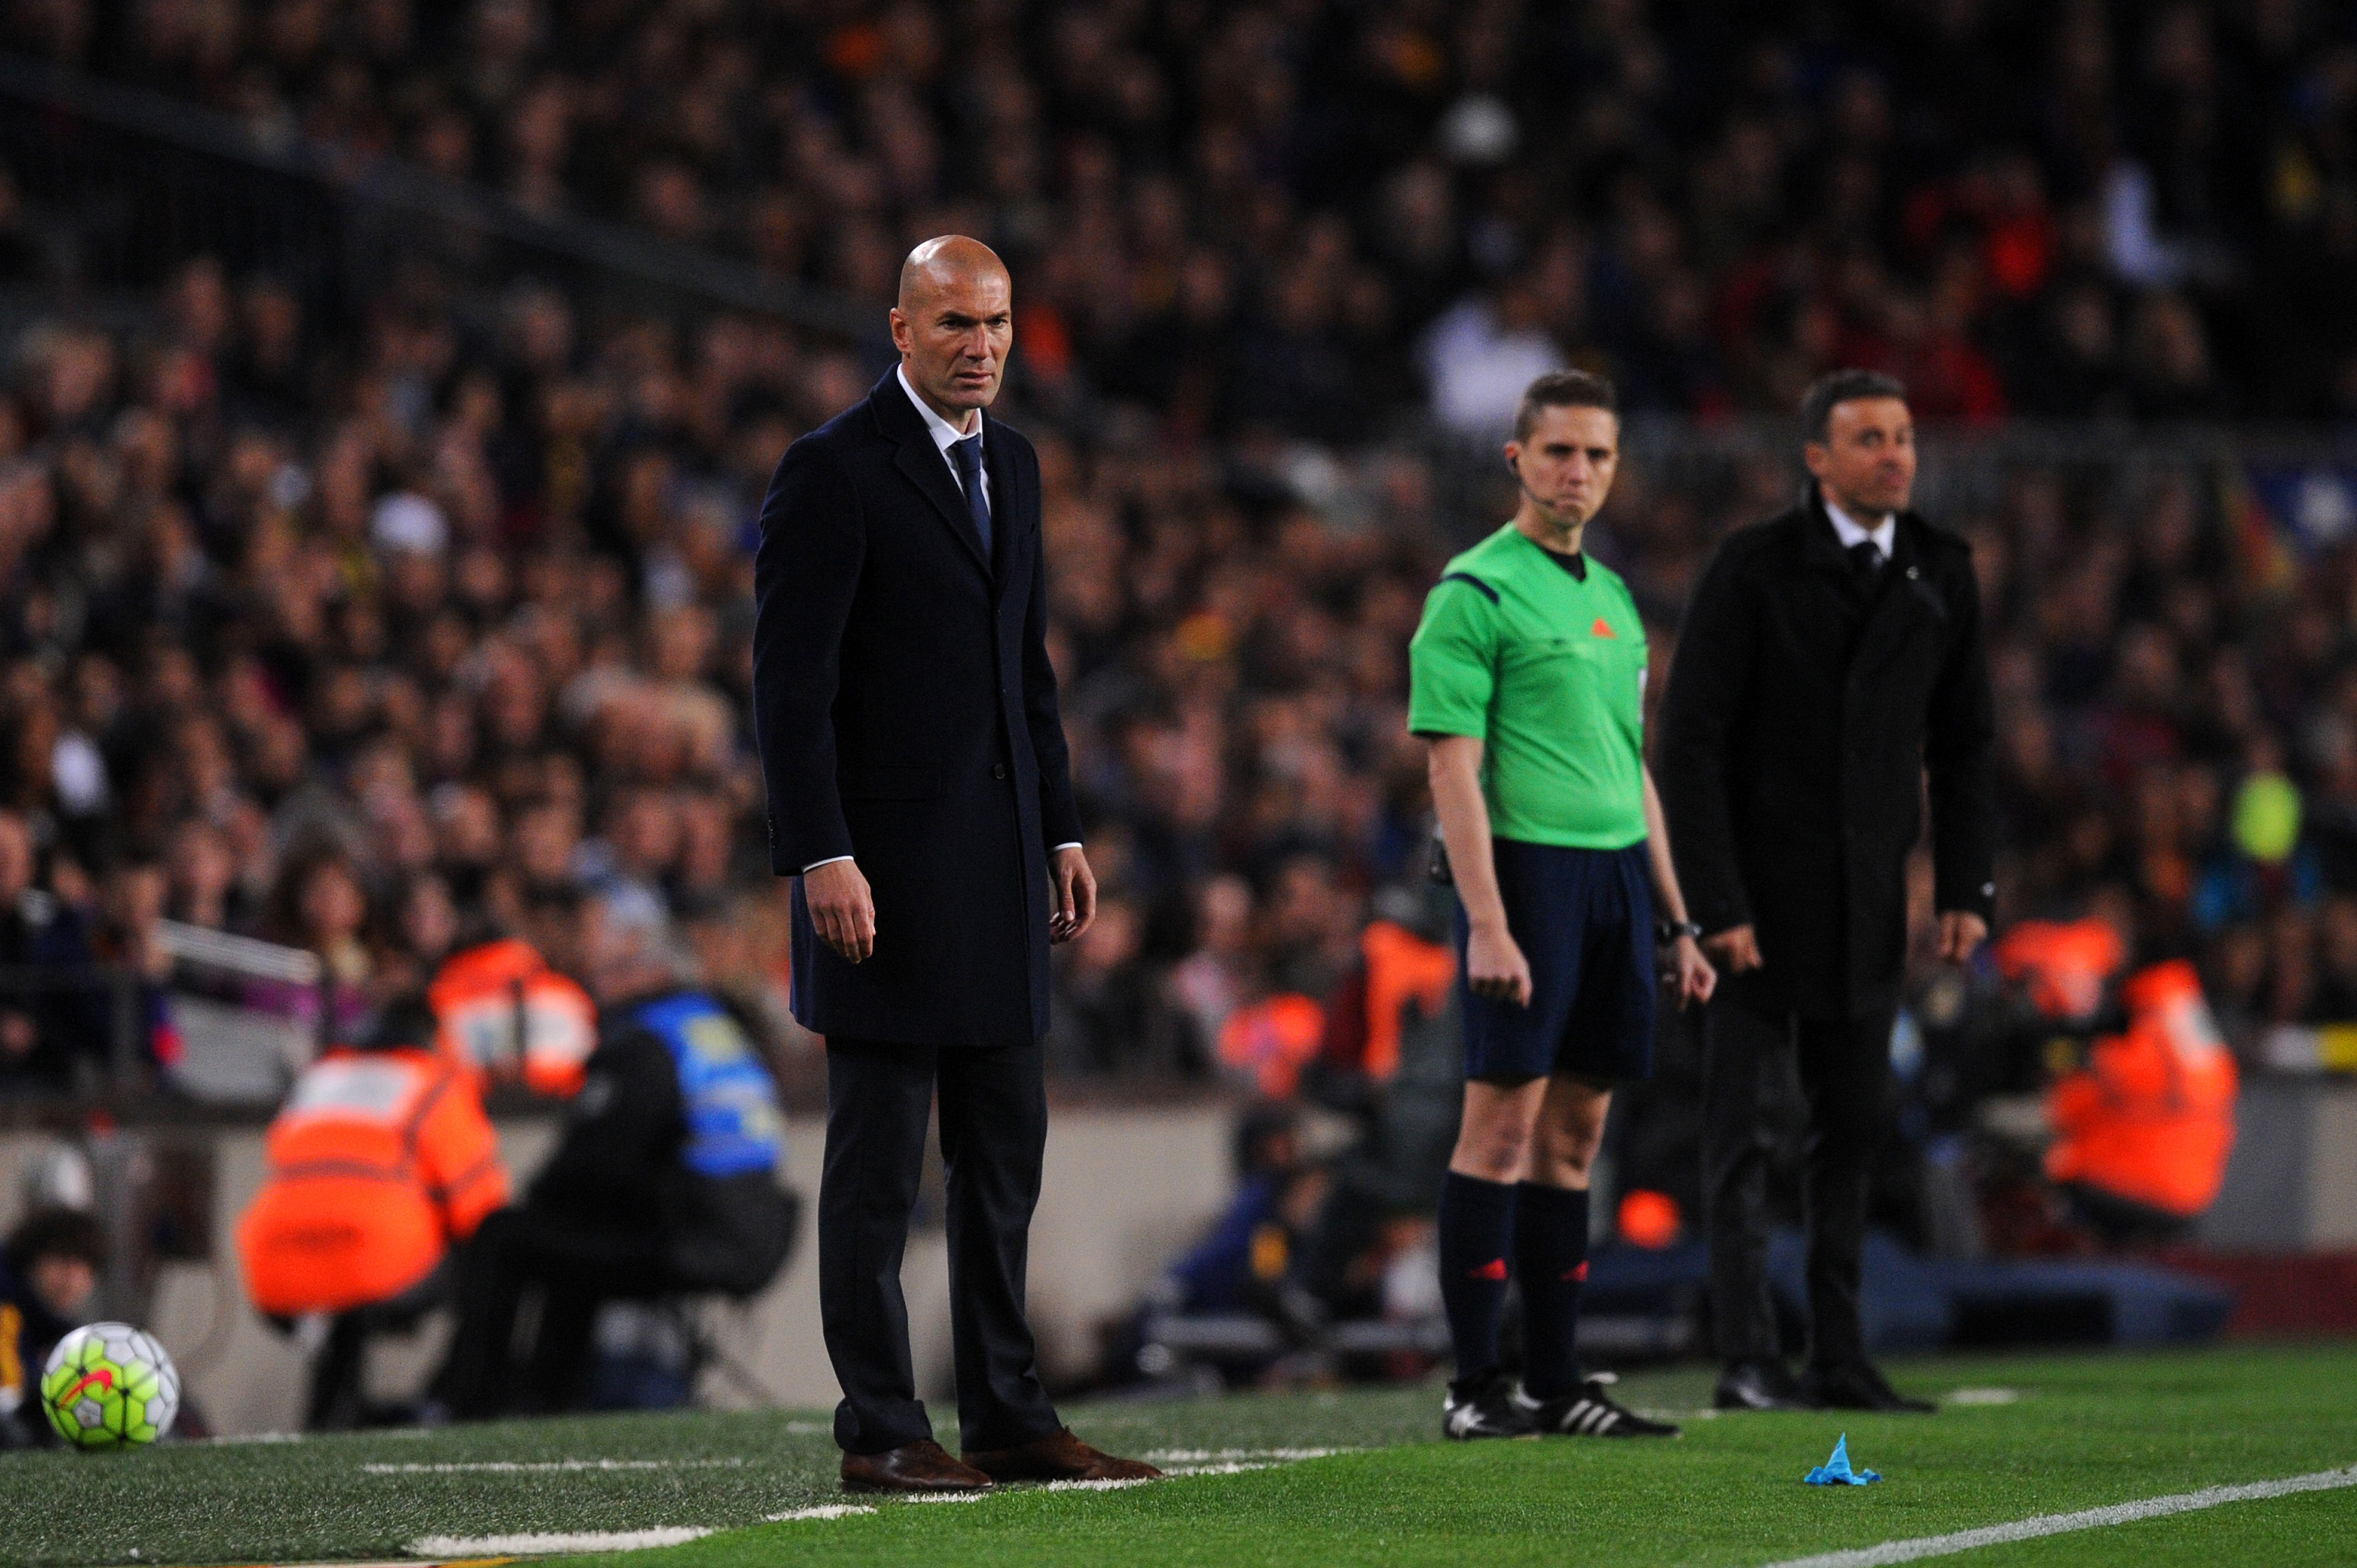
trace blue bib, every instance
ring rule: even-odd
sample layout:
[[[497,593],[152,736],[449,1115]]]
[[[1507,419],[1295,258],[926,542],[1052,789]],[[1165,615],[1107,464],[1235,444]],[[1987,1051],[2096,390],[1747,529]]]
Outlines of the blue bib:
[[[709,998],[691,991],[638,1007],[635,1020],[654,1032],[669,1049],[677,1074],[690,1134],[682,1159],[690,1170],[716,1179],[753,1171],[772,1172],[780,1162],[786,1142],[773,1081],[740,1026],[727,1012]]]

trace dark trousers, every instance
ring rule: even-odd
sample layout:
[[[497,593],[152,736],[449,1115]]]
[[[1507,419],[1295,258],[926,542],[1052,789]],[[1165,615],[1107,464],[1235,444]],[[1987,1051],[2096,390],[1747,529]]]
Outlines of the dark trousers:
[[[347,1431],[378,1423],[388,1412],[371,1407],[365,1397],[365,1364],[370,1340],[382,1334],[413,1332],[424,1316],[452,1298],[457,1273],[453,1256],[447,1254],[426,1277],[393,1298],[348,1309],[329,1317],[327,1336],[312,1365],[305,1429],[311,1432]],[[297,1325],[293,1318],[273,1315],[268,1320],[282,1332],[293,1332]]]
[[[1766,1192],[1772,1138],[1764,1112],[1775,1087],[1796,1070],[1807,1112],[1803,1197],[1807,1233],[1808,1363],[1831,1369],[1864,1357],[1858,1299],[1870,1163],[1882,1137],[1893,1015],[1886,1012],[1845,1021],[1766,1016],[1727,1000],[1711,1002],[1706,1015],[1704,1165],[1717,1347],[1725,1360],[1773,1359],[1781,1351],[1766,1276]]]
[[[946,1184],[946,1222],[955,1371],[963,1446],[968,1452],[1010,1448],[1052,1434],[1062,1424],[1040,1384],[1025,1305],[1028,1229],[1040,1187],[1047,1119],[1041,1047],[949,1048],[832,1039],[827,1043],[829,1110],[818,1224],[822,1314],[826,1348],[844,1395],[834,1418],[835,1441],[850,1454],[878,1453],[932,1436],[931,1422],[916,1396],[900,1272],[936,1090]]]
[[[581,1405],[592,1369],[592,1339],[597,1309],[609,1299],[644,1299],[669,1294],[678,1286],[659,1237],[559,1211],[524,1207],[503,1209],[486,1218],[463,1254],[458,1288],[458,1322],[446,1362],[435,1381],[436,1397],[460,1419],[486,1419],[513,1411],[562,1412]],[[528,1351],[519,1359],[515,1345],[519,1312],[528,1295],[537,1294],[540,1310]]]

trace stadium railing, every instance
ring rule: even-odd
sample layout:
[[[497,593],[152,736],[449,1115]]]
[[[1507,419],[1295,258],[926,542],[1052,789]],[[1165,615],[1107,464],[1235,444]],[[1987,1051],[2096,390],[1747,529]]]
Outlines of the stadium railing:
[[[70,1038],[70,1086],[0,1076],[0,1102],[26,1110],[103,1106],[117,1114],[150,1115],[167,1103],[245,1114],[274,1108],[296,1073],[317,1054],[333,1014],[320,959],[308,950],[164,919],[156,925],[155,944],[174,961],[170,981],[161,986],[129,965],[102,962],[0,966],[0,1003],[80,996],[87,1004],[78,1018],[51,1014],[51,1026],[98,1026],[100,1039]],[[306,1002],[310,1021],[253,1002],[240,988],[264,982]],[[151,1032],[159,1023],[170,1031],[176,1047],[169,1061],[156,1059]],[[152,1015],[146,1003],[152,988],[161,990],[162,1017]]]

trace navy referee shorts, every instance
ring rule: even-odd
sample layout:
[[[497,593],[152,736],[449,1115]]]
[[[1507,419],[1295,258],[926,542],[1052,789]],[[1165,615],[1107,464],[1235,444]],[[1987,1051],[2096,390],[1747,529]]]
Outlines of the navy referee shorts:
[[[1620,850],[1586,850],[1496,839],[1492,848],[1508,927],[1530,965],[1534,989],[1528,1007],[1472,993],[1466,961],[1469,928],[1461,899],[1457,908],[1456,939],[1467,1079],[1521,1081],[1562,1072],[1604,1081],[1650,1077],[1657,987],[1649,854],[1645,842]]]

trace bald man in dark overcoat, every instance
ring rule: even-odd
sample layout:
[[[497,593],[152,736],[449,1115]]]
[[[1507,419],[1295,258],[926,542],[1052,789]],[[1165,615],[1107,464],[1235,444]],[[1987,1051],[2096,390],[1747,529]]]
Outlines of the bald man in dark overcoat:
[[[823,1324],[843,1396],[834,1422],[848,1489],[965,1491],[1016,1479],[1137,1479],[1157,1471],[1089,1448],[1062,1425],[1042,1387],[1025,1308],[1027,1231],[1039,1193],[1047,1121],[1041,1043],[1049,1024],[1049,946],[1086,929],[1095,908],[1047,645],[1039,463],[1029,442],[985,412],[999,390],[1012,338],[1011,283],[1000,261],[979,242],[952,236],[922,244],[908,258],[891,325],[899,360],[862,402],[791,446],[764,501],[756,565],[755,705],[775,873],[792,879],[792,1006],[798,1020],[827,1039],[829,1120],[818,1212]],[[935,1096],[945,1176],[952,1326],[963,1458],[941,1449],[915,1388],[899,1273]]]

